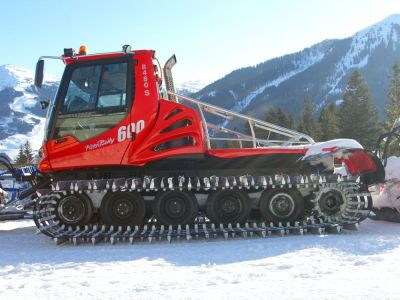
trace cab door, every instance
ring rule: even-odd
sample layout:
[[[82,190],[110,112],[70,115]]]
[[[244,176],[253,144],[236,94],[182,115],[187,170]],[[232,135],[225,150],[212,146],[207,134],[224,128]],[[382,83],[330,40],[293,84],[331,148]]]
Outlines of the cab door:
[[[47,149],[51,166],[53,170],[72,168],[104,166],[111,165],[119,165],[124,154],[129,144],[130,140],[118,141],[118,128],[130,125],[130,112],[133,96],[133,61],[131,57],[120,57],[114,59],[80,62],[68,66],[65,73],[55,105],[55,112],[51,121],[51,129],[48,136]]]

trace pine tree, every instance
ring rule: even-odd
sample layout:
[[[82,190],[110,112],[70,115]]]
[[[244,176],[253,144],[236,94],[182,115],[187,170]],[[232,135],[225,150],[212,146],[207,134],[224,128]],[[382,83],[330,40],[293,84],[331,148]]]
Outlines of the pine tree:
[[[292,113],[289,113],[288,116],[287,128],[295,130],[296,128],[296,124],[295,119]]]
[[[25,165],[27,161],[27,159],[25,155],[23,146],[21,145],[17,156],[15,162],[15,164],[20,165]]]
[[[290,114],[285,114],[284,110],[280,107],[279,107],[275,110],[274,108],[270,108],[266,113],[266,122],[267,122],[287,128],[291,129],[295,129],[296,127],[295,120],[293,114],[289,113]],[[269,139],[282,138],[282,136],[278,134],[274,133],[270,133],[269,135]]]
[[[340,129],[342,137],[354,139],[361,143],[366,149],[372,149],[380,131],[378,119],[378,114],[377,109],[373,106],[371,96],[359,70],[356,69],[349,77],[343,97],[343,102],[339,110]]]
[[[319,130],[318,141],[325,141],[338,138],[340,137],[340,132],[338,114],[338,110],[335,104],[331,103],[326,107],[321,110],[318,121],[318,126]]]
[[[392,66],[393,74],[390,80],[388,96],[389,100],[386,106],[385,112],[388,118],[386,125],[386,129],[389,130],[397,119],[400,117],[400,63],[396,63]]]
[[[385,107],[385,111],[387,118],[385,125],[385,131],[390,131],[395,124],[396,127],[400,125],[397,120],[400,118],[400,63],[396,62],[392,67],[393,71],[393,75],[391,76],[388,91],[388,101]],[[388,156],[400,156],[400,149],[397,143],[392,143],[387,150],[388,152]]]
[[[271,124],[276,124],[278,119],[277,112],[273,109],[275,108],[271,108],[266,112],[266,116],[265,118],[266,122],[273,123]]]
[[[283,108],[279,107],[276,112],[276,116],[277,120],[276,125],[278,125],[283,127],[287,127],[288,121],[288,119],[286,115],[282,109]]]
[[[24,145],[23,151],[26,159],[26,164],[33,164],[34,162],[34,157],[31,145],[30,144],[28,140]]]
[[[311,98],[307,93],[304,100],[304,104],[300,119],[300,122],[298,127],[298,131],[309,135],[314,138],[316,138],[317,134],[317,132],[315,124],[313,117],[314,111],[313,103]]]

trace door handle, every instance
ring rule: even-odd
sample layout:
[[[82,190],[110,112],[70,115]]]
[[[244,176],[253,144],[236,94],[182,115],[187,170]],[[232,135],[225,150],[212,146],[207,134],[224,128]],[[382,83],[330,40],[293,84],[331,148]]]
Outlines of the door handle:
[[[69,140],[65,137],[64,138],[60,138],[55,141],[55,144],[60,144]]]

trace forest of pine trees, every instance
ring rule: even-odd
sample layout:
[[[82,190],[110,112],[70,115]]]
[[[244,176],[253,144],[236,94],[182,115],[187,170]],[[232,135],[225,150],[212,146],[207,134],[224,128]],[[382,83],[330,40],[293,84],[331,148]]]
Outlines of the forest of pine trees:
[[[385,111],[387,118],[386,123],[379,123],[378,112],[372,101],[371,95],[365,82],[358,68],[349,76],[345,90],[342,99],[342,103],[338,105],[331,103],[322,109],[316,118],[313,101],[308,94],[305,95],[303,108],[297,126],[292,114],[286,115],[281,108],[274,109],[270,108],[266,114],[266,121],[302,132],[308,134],[317,141],[325,141],[338,138],[345,138],[354,139],[361,143],[367,150],[372,150],[378,137],[383,131],[387,131],[400,116],[400,63],[393,64],[393,71],[388,89],[388,99]]]

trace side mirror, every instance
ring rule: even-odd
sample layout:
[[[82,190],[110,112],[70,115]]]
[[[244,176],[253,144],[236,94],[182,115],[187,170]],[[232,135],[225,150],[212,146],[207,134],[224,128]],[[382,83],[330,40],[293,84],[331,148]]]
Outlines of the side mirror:
[[[43,83],[44,71],[44,61],[42,58],[40,61],[39,59],[36,65],[35,76],[34,83],[37,88],[41,88]]]

